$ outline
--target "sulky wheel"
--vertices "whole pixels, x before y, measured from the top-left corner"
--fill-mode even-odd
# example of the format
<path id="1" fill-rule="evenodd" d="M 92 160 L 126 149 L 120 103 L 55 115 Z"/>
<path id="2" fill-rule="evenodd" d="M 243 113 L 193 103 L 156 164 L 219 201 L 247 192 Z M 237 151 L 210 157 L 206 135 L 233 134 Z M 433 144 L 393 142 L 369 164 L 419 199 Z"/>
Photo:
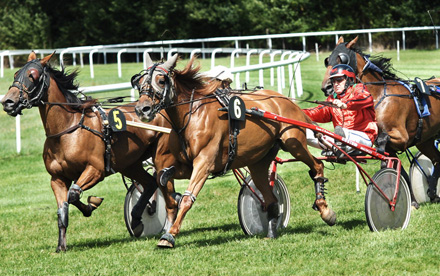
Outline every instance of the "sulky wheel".
<path id="1" fill-rule="evenodd" d="M 242 229 L 246 235 L 267 234 L 268 227 L 267 212 L 263 211 L 263 207 L 259 199 L 263 200 L 263 196 L 256 187 L 251 177 L 247 176 L 246 181 L 249 185 L 256 192 L 256 196 L 246 185 L 243 185 L 240 191 L 238 199 L 238 211 L 239 221 Z M 279 206 L 280 216 L 278 220 L 277 229 L 286 227 L 290 217 L 290 199 L 286 185 L 280 176 L 276 174 L 273 191 L 278 200 Z"/>
<path id="2" fill-rule="evenodd" d="M 152 196 L 142 214 L 142 218 L 143 230 L 139 237 L 143 237 L 147 236 L 154 235 L 161 233 L 165 225 L 166 219 L 166 210 L 164 197 L 158 188 L 153 196 Z M 133 230 L 131 229 L 131 225 L 132 219 L 131 212 L 133 208 L 138 201 L 141 194 L 133 183 L 128 190 L 126 196 L 124 206 L 124 217 L 127 229 L 131 236 L 134 236 Z M 137 185 L 142 192 L 143 189 L 141 185 Z"/>
<path id="3" fill-rule="evenodd" d="M 418 203 L 430 202 L 430 199 L 427 193 L 429 186 L 427 177 L 431 177 L 433 170 L 433 165 L 430 159 L 424 155 L 418 152 L 415 156 L 411 164 L 410 169 L 410 178 L 412 191 L 414 196 Z M 437 195 L 440 196 L 440 178 L 437 182 Z"/>
<path id="4" fill-rule="evenodd" d="M 410 192 L 407 184 L 403 176 L 401 176 L 400 181 L 399 190 L 397 198 L 395 210 L 392 211 L 388 202 L 373 184 L 369 184 L 366 192 L 365 201 L 365 210 L 367 222 L 371 231 L 379 231 L 387 229 L 406 229 L 410 219 L 411 205 Z M 395 190 L 395 185 L 397 177 L 397 170 L 389 168 L 385 168 L 378 171 L 373 177 L 373 179 L 381 190 L 392 200 Z"/>

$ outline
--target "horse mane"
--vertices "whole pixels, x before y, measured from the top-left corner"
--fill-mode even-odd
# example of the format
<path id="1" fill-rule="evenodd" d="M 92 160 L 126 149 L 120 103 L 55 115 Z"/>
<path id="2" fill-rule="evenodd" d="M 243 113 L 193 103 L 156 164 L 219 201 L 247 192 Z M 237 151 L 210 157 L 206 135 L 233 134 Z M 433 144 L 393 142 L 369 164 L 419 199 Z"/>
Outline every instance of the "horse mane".
<path id="1" fill-rule="evenodd" d="M 47 67 L 51 76 L 57 84 L 58 87 L 66 99 L 67 103 L 72 103 L 78 105 L 72 105 L 71 107 L 76 110 L 80 110 L 85 109 L 91 106 L 96 103 L 97 99 L 89 99 L 83 100 L 78 98 L 77 94 L 71 91 L 78 91 L 79 85 L 75 82 L 79 72 L 77 68 L 71 72 L 66 72 L 64 67 L 60 70 L 56 69 L 49 65 Z"/>
<path id="2" fill-rule="evenodd" d="M 212 94 L 219 85 L 207 82 L 206 83 L 206 79 L 200 74 L 201 66 L 199 63 L 195 65 L 197 59 L 195 55 L 187 64 L 183 70 L 174 70 L 174 80 L 176 89 L 181 93 L 190 96 L 193 92 L 204 96 Z"/>
<path id="3" fill-rule="evenodd" d="M 372 63 L 374 64 L 383 71 L 382 75 L 384 79 L 389 80 L 402 80 L 396 75 L 396 71 L 393 66 L 391 62 L 391 58 L 386 58 L 381 55 L 377 54 L 378 55 L 373 55 L 369 58 Z M 362 56 L 369 56 L 365 54 L 359 49 L 357 48 L 352 47 L 354 48 L 349 48 Z"/>

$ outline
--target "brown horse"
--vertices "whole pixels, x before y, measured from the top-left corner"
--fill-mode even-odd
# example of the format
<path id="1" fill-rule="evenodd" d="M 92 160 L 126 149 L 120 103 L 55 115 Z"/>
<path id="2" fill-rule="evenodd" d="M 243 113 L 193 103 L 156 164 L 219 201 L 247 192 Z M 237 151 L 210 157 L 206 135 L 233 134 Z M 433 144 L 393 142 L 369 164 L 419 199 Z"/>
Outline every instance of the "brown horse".
<path id="1" fill-rule="evenodd" d="M 106 137 L 103 122 L 103 115 L 96 110 L 97 105 L 95 100 L 82 102 L 75 94 L 69 91 L 79 88 L 74 84 L 76 73 L 66 74 L 51 67 L 48 63 L 53 54 L 46 57 L 41 60 L 36 59 L 35 53 L 31 52 L 27 64 L 16 73 L 13 85 L 9 89 L 2 102 L 5 111 L 12 116 L 20 115 L 23 108 L 39 107 L 40 114 L 47 137 L 44 147 L 43 156 L 46 168 L 51 177 L 51 184 L 58 206 L 58 218 L 59 236 L 57 252 L 66 250 L 66 232 L 68 225 L 68 210 L 69 204 L 73 204 L 86 216 L 90 216 L 103 200 L 95 197 L 89 197 L 88 204 L 83 204 L 80 200 L 80 194 L 84 191 L 91 188 L 111 173 L 118 172 L 140 183 L 144 189 L 143 196 L 148 200 L 157 188 L 156 180 L 145 171 L 142 162 L 152 155 L 159 168 L 167 167 L 175 163 L 174 158 L 167 147 L 169 135 L 149 130 L 127 126 L 126 131 L 112 133 Z M 164 195 L 169 214 L 168 219 L 173 222 L 177 211 L 177 205 L 171 195 L 174 191 L 173 183 L 168 183 L 160 189 Z M 128 120 L 141 122 L 134 112 L 134 104 L 119 107 Z M 133 228 L 142 232 L 140 219 L 142 208 L 137 218 L 133 214 Z M 162 126 L 169 126 L 165 118 L 160 116 L 151 123 Z M 111 149 L 106 159 L 106 148 Z M 106 170 L 106 162 L 109 166 L 110 170 Z M 143 201 L 144 209 L 147 201 Z"/>
<path id="2" fill-rule="evenodd" d="M 247 166 L 254 182 L 263 195 L 269 223 L 267 238 L 277 237 L 276 224 L 279 213 L 279 207 L 268 182 L 268 168 L 280 147 L 287 151 L 310 168 L 309 174 L 315 183 L 316 199 L 313 206 L 320 212 L 322 219 L 332 226 L 335 222 L 337 216 L 327 205 L 324 196 L 324 168 L 322 162 L 313 157 L 307 147 L 305 129 L 297 126 L 277 122 L 245 114 L 245 121 L 239 121 L 239 133 L 235 138 L 230 134 L 228 114 L 218 109 L 223 107 L 214 96 L 217 86 L 204 81 L 199 71 L 201 66 L 194 66 L 194 57 L 182 71 L 174 69 L 178 58 L 177 54 L 165 63 L 153 63 L 149 58 L 148 69 L 143 74 L 135 76 L 140 92 L 140 98 L 136 107 L 136 111 L 141 119 L 148 121 L 153 119 L 158 111 L 165 109 L 169 116 L 175 132 L 170 135 L 170 148 L 179 162 L 190 164 L 193 168 L 188 189 L 183 195 L 176 220 L 168 232 L 161 237 L 158 246 L 165 247 L 174 247 L 175 237 L 179 232 L 184 218 L 196 199 L 206 180 L 210 174 L 219 175 L 228 170 Z M 287 98 L 274 91 L 261 90 L 250 93 L 231 92 L 231 96 L 239 96 L 247 108 L 255 107 L 306 122 L 311 122 L 297 105 Z M 234 101 L 231 105 L 239 109 L 240 104 Z M 227 150 L 235 147 L 235 153 Z"/>
<path id="3" fill-rule="evenodd" d="M 364 83 L 373 97 L 375 102 L 376 117 L 380 133 L 376 143 L 379 149 L 384 150 L 395 156 L 397 151 L 403 151 L 414 145 L 433 162 L 435 169 L 433 175 L 429 180 L 430 186 L 429 194 L 432 201 L 439 201 L 435 191 L 437 180 L 440 175 L 440 153 L 435 146 L 434 142 L 438 136 L 440 129 L 440 95 L 435 91 L 440 83 L 438 78 L 426 81 L 428 88 L 433 90 L 427 100 L 431 115 L 423 118 L 419 117 L 413 97 L 408 88 L 412 86 L 411 82 L 399 79 L 394 73 L 389 59 L 381 57 L 373 57 L 369 61 L 369 57 L 354 47 L 357 41 L 357 37 L 348 43 L 344 43 L 344 38 L 340 37 L 336 47 L 326 61 L 327 70 L 322 83 L 322 89 L 327 96 L 332 90 L 329 75 L 331 68 L 337 64 L 344 63 L 349 65 L 355 70 L 357 81 Z M 413 206 L 419 206 L 412 195 Z"/>

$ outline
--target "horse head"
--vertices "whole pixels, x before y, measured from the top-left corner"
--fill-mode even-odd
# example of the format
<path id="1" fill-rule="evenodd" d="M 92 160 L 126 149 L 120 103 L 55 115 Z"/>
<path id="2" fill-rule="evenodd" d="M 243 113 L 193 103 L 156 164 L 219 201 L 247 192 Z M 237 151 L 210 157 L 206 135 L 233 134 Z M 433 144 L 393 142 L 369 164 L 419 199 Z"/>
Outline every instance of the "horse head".
<path id="1" fill-rule="evenodd" d="M 170 59 L 164 63 L 153 63 L 148 54 L 147 55 L 147 69 L 142 71 L 131 78 L 132 87 L 139 90 L 139 100 L 135 108 L 136 113 L 142 121 L 151 121 L 160 110 L 165 109 L 172 105 L 175 94 L 174 82 L 171 76 L 176 65 L 178 54 L 176 54 Z"/>
<path id="2" fill-rule="evenodd" d="M 327 69 L 322 84 L 321 89 L 327 97 L 329 95 L 333 92 L 333 88 L 329 78 L 332 67 L 338 64 L 346 64 L 351 66 L 354 70 L 356 75 L 358 75 L 357 65 L 357 54 L 352 48 L 358 40 L 358 36 L 349 43 L 344 43 L 343 37 L 340 37 L 335 48 L 330 55 L 330 56 L 325 59 L 325 65 Z"/>
<path id="3" fill-rule="evenodd" d="M 37 59 L 35 52 L 32 51 L 29 56 L 26 64 L 14 74 L 14 80 L 7 93 L 1 101 L 4 111 L 8 113 L 11 116 L 22 115 L 21 111 L 25 108 L 30 108 L 39 105 L 44 94 L 48 90 L 50 79 L 46 66 L 48 62 L 54 54 L 49 55 L 42 59 Z"/>

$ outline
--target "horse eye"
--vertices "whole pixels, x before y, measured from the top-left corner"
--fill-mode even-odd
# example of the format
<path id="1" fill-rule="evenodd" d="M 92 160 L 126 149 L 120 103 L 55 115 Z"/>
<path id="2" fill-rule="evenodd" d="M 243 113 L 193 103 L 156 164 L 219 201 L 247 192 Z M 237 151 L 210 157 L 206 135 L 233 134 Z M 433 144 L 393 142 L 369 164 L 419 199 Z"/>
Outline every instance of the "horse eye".
<path id="1" fill-rule="evenodd" d="M 160 80 L 159 81 L 160 86 L 161 85 L 165 85 L 165 81 L 166 80 L 162 79 Z"/>
<path id="2" fill-rule="evenodd" d="M 325 59 L 324 61 L 325 67 L 328 67 L 329 62 L 329 58 L 328 57 L 326 58 Z"/>

